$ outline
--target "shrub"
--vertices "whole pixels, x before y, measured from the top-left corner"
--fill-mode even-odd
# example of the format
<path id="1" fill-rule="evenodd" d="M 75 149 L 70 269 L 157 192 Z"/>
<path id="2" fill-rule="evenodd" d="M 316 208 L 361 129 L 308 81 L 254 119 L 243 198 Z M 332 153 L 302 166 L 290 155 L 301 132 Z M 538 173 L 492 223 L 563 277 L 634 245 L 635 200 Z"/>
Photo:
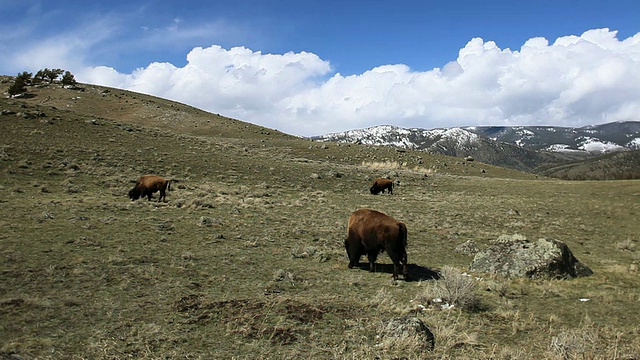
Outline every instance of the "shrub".
<path id="1" fill-rule="evenodd" d="M 426 290 L 424 296 L 420 297 L 424 300 L 441 304 L 442 308 L 458 307 L 463 309 L 472 310 L 477 310 L 480 306 L 480 299 L 477 293 L 477 283 L 475 279 L 469 275 L 458 270 L 450 266 L 445 266 L 440 273 L 440 279 L 434 282 L 432 286 Z"/>

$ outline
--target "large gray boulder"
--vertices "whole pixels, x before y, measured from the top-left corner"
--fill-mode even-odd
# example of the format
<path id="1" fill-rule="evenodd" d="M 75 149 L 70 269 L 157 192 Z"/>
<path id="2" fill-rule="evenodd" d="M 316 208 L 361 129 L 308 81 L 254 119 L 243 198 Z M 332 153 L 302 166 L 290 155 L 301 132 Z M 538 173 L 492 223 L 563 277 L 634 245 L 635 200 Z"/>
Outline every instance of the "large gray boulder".
<path id="1" fill-rule="evenodd" d="M 469 268 L 469 271 L 499 274 L 508 277 L 522 277 L 538 279 L 568 279 L 592 275 L 593 271 L 576 259 L 566 244 L 555 239 L 542 238 L 534 242 L 530 242 L 522 235 L 503 235 L 485 249 L 477 253 Z"/>

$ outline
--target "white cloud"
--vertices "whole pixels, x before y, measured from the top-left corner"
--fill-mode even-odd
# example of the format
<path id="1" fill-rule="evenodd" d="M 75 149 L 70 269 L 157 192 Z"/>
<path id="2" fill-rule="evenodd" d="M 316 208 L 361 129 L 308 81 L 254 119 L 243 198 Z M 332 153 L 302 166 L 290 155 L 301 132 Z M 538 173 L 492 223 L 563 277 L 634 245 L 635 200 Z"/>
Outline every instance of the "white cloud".
<path id="1" fill-rule="evenodd" d="M 512 125 L 537 124 L 572 126 L 622 120 L 640 121 L 640 63 L 638 55 L 640 48 L 640 34 L 621 42 L 615 37 L 616 32 L 603 29 L 585 32 L 581 37 L 572 36 L 558 39 L 550 47 L 546 39 L 536 38 L 528 40 L 519 51 L 501 49 L 493 42 L 474 38 L 460 51 L 457 60 L 440 69 L 423 72 L 413 72 L 405 66 L 382 66 L 357 76 L 344 77 L 338 74 L 317 88 L 284 100 L 288 104 L 289 118 L 293 121 L 297 118 L 309 119 L 329 131 L 387 123 L 410 127 L 440 127 L 460 125 Z M 317 126 L 302 127 L 297 123 L 296 129 L 317 130 Z M 326 119 L 342 119 L 332 123 Z"/>
<path id="2" fill-rule="evenodd" d="M 183 67 L 179 68 L 167 63 L 154 63 L 145 68 L 139 69 L 128 75 L 119 74 L 112 69 L 102 67 L 83 73 L 79 80 L 89 82 L 119 87 L 172 99 L 214 112 L 244 120 L 272 126 L 278 122 L 279 110 L 276 104 L 297 94 L 305 92 L 318 86 L 313 80 L 330 72 L 329 63 L 322 60 L 314 54 L 305 52 L 278 54 L 264 54 L 242 47 L 237 47 L 226 50 L 217 45 L 206 48 L 195 48 L 187 56 L 187 64 Z"/>
<path id="3" fill-rule="evenodd" d="M 427 128 L 469 125 L 544 125 L 575 126 L 614 121 L 640 121 L 640 33 L 623 40 L 617 39 L 617 32 L 606 29 L 589 30 L 579 36 L 565 36 L 551 42 L 543 38 L 531 38 L 518 49 L 501 49 L 496 43 L 478 38 L 471 39 L 459 52 L 458 57 L 441 68 L 420 72 L 401 64 L 378 66 L 361 74 L 345 76 L 339 73 L 333 73 L 329 62 L 310 52 L 266 54 L 243 47 L 224 48 L 217 46 L 193 48 L 186 56 L 186 66 L 155 62 L 129 73 L 120 73 L 110 67 L 68 67 L 79 81 L 101 84 L 147 93 L 179 101 L 216 113 L 278 129 L 293 134 L 314 135 L 382 124 Z M 40 47 L 40 54 L 48 54 L 49 58 L 73 59 L 74 50 L 85 45 L 73 43 L 62 52 L 46 52 L 47 46 Z"/>

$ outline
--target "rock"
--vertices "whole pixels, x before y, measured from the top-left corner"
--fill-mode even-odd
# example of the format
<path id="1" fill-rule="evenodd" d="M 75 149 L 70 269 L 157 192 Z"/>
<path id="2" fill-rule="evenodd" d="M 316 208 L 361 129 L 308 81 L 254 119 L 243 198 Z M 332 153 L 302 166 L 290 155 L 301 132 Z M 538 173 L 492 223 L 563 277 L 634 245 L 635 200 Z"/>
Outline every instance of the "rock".
<path id="1" fill-rule="evenodd" d="M 215 219 L 210 217 L 201 216 L 198 222 L 198 225 L 202 226 L 211 227 L 215 226 L 219 226 L 223 223 L 218 219 Z"/>
<path id="2" fill-rule="evenodd" d="M 479 250 L 478 246 L 476 244 L 473 240 L 467 240 L 467 241 L 458 246 L 453 250 L 457 253 L 458 253 L 466 255 L 475 255 Z"/>
<path id="3" fill-rule="evenodd" d="M 534 242 L 528 241 L 524 236 L 516 234 L 512 236 L 501 236 L 488 247 L 476 254 L 469 268 L 470 271 L 499 274 L 508 277 L 522 277 L 538 279 L 568 279 L 592 275 L 593 273 L 587 266 L 579 262 L 574 256 L 566 244 L 555 239 L 542 238 Z"/>
<path id="4" fill-rule="evenodd" d="M 419 347 L 428 350 L 433 350 L 435 346 L 435 337 L 431 331 L 422 320 L 416 317 L 405 316 L 403 317 L 397 317 L 382 323 L 378 331 L 378 337 L 383 345 L 391 346 L 395 343 L 401 342 L 404 340 L 415 339 Z"/>

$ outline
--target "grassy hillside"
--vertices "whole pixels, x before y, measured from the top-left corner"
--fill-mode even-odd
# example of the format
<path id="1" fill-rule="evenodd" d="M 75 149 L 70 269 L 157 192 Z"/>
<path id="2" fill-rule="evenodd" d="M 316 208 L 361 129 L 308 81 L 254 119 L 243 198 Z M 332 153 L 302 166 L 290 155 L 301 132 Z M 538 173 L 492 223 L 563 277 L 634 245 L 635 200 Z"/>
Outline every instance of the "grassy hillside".
<path id="1" fill-rule="evenodd" d="M 581 352 L 587 358 L 640 358 L 640 293 L 638 289 L 640 186 L 638 181 L 571 182 L 551 179 L 448 157 L 379 147 L 317 143 L 145 95 L 88 85 L 82 91 L 68 90 L 55 85 L 30 89 L 30 97 L 0 100 L 0 228 L 0 358 L 42 359 L 273 358 L 369 359 L 376 358 L 519 358 L 569 358 Z M 453 250 L 469 239 L 483 246 L 500 235 L 517 233 L 531 238 L 550 237 L 566 242 L 576 257 L 594 271 L 594 276 L 567 281 L 512 280 L 473 273 L 481 306 L 471 311 L 457 308 L 443 310 L 426 302 L 436 282 L 427 274 L 451 266 L 464 272 L 472 259 Z M 349 213 L 360 207 L 375 208 L 406 222 L 409 232 L 408 256 L 414 281 L 391 281 L 389 256 L 381 254 L 377 273 L 348 268 L 343 243 Z M 436 335 L 436 349 L 426 353 L 409 343 L 379 345 L 375 335 L 382 321 L 408 313 L 422 319 Z M 128 200 L 126 194 L 140 175 L 151 173 L 175 179 L 166 203 Z M 388 174 L 400 182 L 392 195 L 373 196 L 368 193 L 371 178 Z"/>
<path id="2" fill-rule="evenodd" d="M 578 162 L 573 162 L 559 166 L 551 166 L 540 172 L 545 175 L 567 180 L 603 180 L 626 179 L 640 179 L 640 150 L 634 150 L 635 151 L 616 152 Z"/>

